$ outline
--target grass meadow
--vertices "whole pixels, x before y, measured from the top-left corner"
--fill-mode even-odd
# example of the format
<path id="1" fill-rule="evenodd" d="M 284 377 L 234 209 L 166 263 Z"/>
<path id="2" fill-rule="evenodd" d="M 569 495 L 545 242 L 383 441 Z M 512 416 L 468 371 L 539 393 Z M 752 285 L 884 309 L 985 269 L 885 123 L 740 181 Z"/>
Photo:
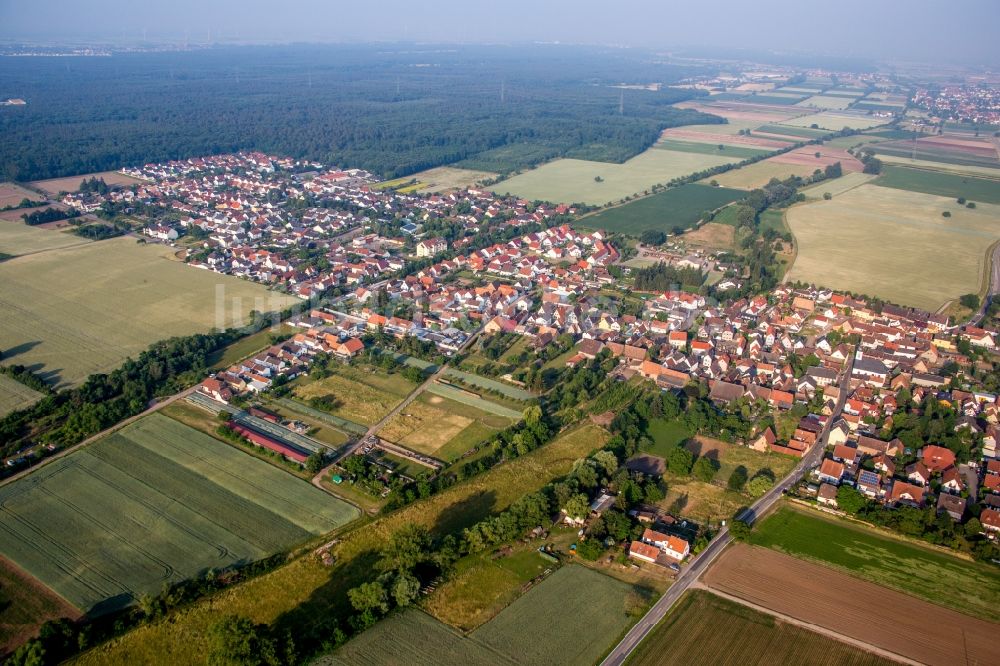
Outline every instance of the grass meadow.
<path id="1" fill-rule="evenodd" d="M 963 197 L 968 201 L 980 203 L 1000 204 L 1000 171 L 997 171 L 998 180 L 971 177 L 925 170 L 908 168 L 900 166 L 887 165 L 875 182 L 876 185 L 953 198 Z"/>
<path id="2" fill-rule="evenodd" d="M 996 222 L 1000 214 L 1000 205 L 978 204 L 976 209 L 968 209 L 948 198 L 865 183 L 825 201 L 815 201 L 789 207 L 785 217 L 797 241 L 798 255 L 789 275 L 790 279 L 881 297 L 890 301 L 934 311 L 943 303 L 962 294 L 979 292 L 985 268 L 987 248 L 1000 237 Z M 942 217 L 943 211 L 950 211 L 951 217 Z"/>
<path id="3" fill-rule="evenodd" d="M 665 183 L 676 177 L 687 175 L 709 167 L 740 161 L 738 157 L 674 151 L 654 147 L 621 164 L 571 159 L 558 159 L 499 183 L 492 188 L 498 193 L 511 193 L 526 199 L 566 203 L 607 204 L 650 189 L 654 184 Z M 603 182 L 595 181 L 599 176 Z"/>
<path id="4" fill-rule="evenodd" d="M 279 629 L 298 631 L 325 623 L 330 618 L 351 613 L 346 591 L 370 576 L 373 554 L 400 528 L 413 524 L 425 526 L 437 535 L 454 533 L 488 516 L 503 510 L 520 497 L 569 472 L 576 461 L 602 446 L 608 439 L 607 431 L 592 425 L 587 425 L 566 432 L 545 446 L 435 495 L 346 532 L 332 552 L 336 560 L 332 567 L 326 567 L 313 557 L 300 557 L 266 575 L 245 582 L 172 615 L 169 620 L 146 625 L 81 656 L 78 664 L 128 663 L 171 664 L 196 662 L 207 652 L 207 630 L 223 614 L 242 614 L 257 622 L 271 623 Z"/>
<path id="5" fill-rule="evenodd" d="M 693 590 L 686 593 L 675 607 L 639 645 L 626 662 L 630 666 L 685 666 L 692 663 L 703 663 L 721 666 L 769 666 L 773 664 L 810 664 L 816 666 L 890 666 L 894 662 L 805 629 L 782 622 L 771 616 L 702 590 Z"/>
<path id="6" fill-rule="evenodd" d="M 238 563 L 257 560 L 345 524 L 359 515 L 352 507 L 271 466 L 168 417 L 153 414 L 88 447 L 75 452 L 0 489 L 0 552 L 82 610 L 96 614 L 124 607 L 145 593 L 158 593 L 164 583 L 175 582 Z"/>
<path id="7" fill-rule="evenodd" d="M 501 429 L 512 423 L 512 419 L 496 415 L 438 395 L 424 393 L 391 419 L 379 433 L 381 437 L 415 451 L 447 461 L 454 460 Z"/>
<path id="8" fill-rule="evenodd" d="M 695 225 L 701 218 L 702 213 L 710 211 L 742 198 L 746 195 L 743 191 L 700 184 L 686 184 L 679 187 L 672 188 L 580 219 L 577 226 L 623 233 L 638 236 L 645 230 L 654 229 L 670 233 L 675 226 L 687 229 Z"/>
<path id="9" fill-rule="evenodd" d="M 931 548 L 883 535 L 864 526 L 785 505 L 765 519 L 752 533 L 752 543 L 774 549 L 796 557 L 820 562 L 859 577 L 959 611 L 996 622 L 1000 619 L 1000 573 L 988 564 L 972 562 Z"/>
<path id="10" fill-rule="evenodd" d="M 397 614 L 347 643 L 331 657 L 318 660 L 319 664 L 397 663 L 464 666 L 468 664 L 588 664 L 597 662 L 635 620 L 635 612 L 641 608 L 629 585 L 583 567 L 566 565 L 556 571 L 485 624 L 465 636 L 420 611 L 410 610 Z"/>
<path id="11" fill-rule="evenodd" d="M 314 397 L 333 396 L 338 405 L 329 411 L 335 416 L 368 426 L 375 424 L 387 414 L 415 388 L 414 384 L 399 374 L 390 375 L 383 372 L 367 368 L 363 370 L 358 368 L 338 365 L 334 374 L 322 379 L 314 380 L 297 381 L 293 393 L 297 399 L 305 403 Z"/>
<path id="12" fill-rule="evenodd" d="M 258 284 L 193 268 L 163 257 L 163 248 L 137 244 L 132 238 L 117 238 L 11 259 L 0 264 L 0 307 L 6 314 L 0 326 L 0 348 L 4 349 L 5 361 L 29 366 L 55 386 L 76 385 L 94 372 L 109 372 L 130 356 L 134 357 L 152 343 L 168 337 L 208 331 L 214 327 L 239 324 L 251 309 L 266 312 L 286 307 L 298 299 L 271 291 Z"/>

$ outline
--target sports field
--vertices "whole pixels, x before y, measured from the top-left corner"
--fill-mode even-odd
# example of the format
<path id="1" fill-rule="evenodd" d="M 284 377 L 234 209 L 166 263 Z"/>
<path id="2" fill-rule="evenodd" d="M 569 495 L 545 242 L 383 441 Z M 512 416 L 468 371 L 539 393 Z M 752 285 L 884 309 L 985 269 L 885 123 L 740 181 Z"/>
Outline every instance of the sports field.
<path id="1" fill-rule="evenodd" d="M 837 131 L 847 127 L 854 129 L 864 129 L 885 124 L 888 120 L 862 115 L 827 113 L 817 113 L 784 121 L 780 124 L 796 127 L 811 128 L 814 124 L 823 129 Z"/>
<path id="2" fill-rule="evenodd" d="M 677 605 L 640 644 L 626 662 L 631 666 L 687 665 L 697 663 L 727 666 L 786 664 L 809 664 L 815 666 L 890 666 L 894 662 L 813 632 L 778 620 L 771 616 L 702 590 L 692 590 L 685 594 Z"/>
<path id="3" fill-rule="evenodd" d="M 141 594 L 159 592 L 163 584 L 201 575 L 204 571 L 258 559 L 334 529 L 359 516 L 357 510 L 302 481 L 213 438 L 169 418 L 154 414 L 0 489 L 0 553 L 83 610 L 98 613 L 119 609 L 133 602 Z"/>
<path id="4" fill-rule="evenodd" d="M 744 197 L 743 191 L 721 187 L 714 187 L 703 184 L 686 184 L 679 187 L 669 189 L 580 219 L 578 225 L 585 228 L 600 229 L 638 236 L 645 230 L 654 229 L 670 233 L 676 227 L 687 229 L 695 225 L 701 218 L 702 213 L 713 210 Z"/>
<path id="5" fill-rule="evenodd" d="M 134 357 L 152 343 L 171 336 L 186 335 L 240 323 L 251 308 L 261 312 L 275 311 L 299 300 L 246 281 L 193 268 L 164 258 L 162 248 L 137 244 L 132 238 L 118 238 L 16 258 L 0 263 L 0 309 L 6 314 L 0 321 L 0 347 L 4 350 L 5 362 L 40 366 L 40 373 L 55 386 L 78 384 L 91 373 L 111 371 L 129 356 Z"/>
<path id="6" fill-rule="evenodd" d="M 224 593 L 195 604 L 165 621 L 143 626 L 82 656 L 78 662 L 84 664 L 135 663 L 168 665 L 197 662 L 206 653 L 207 631 L 222 614 L 242 614 L 257 622 L 278 623 L 279 629 L 287 628 L 291 631 L 308 631 L 311 627 L 326 626 L 331 617 L 343 620 L 351 613 L 346 591 L 368 577 L 371 571 L 371 554 L 385 545 L 390 535 L 402 527 L 415 524 L 427 527 L 436 535 L 455 533 L 489 515 L 501 512 L 526 493 L 535 491 L 553 479 L 568 473 L 576 461 L 604 445 L 608 438 L 607 432 L 593 425 L 588 425 L 567 432 L 535 451 L 498 466 L 483 474 L 345 533 L 333 552 L 336 559 L 333 567 L 326 567 L 313 557 L 300 558 L 266 575 L 230 589 Z"/>
<path id="7" fill-rule="evenodd" d="M 43 397 L 43 394 L 6 375 L 0 375 L 0 418 L 14 411 L 27 408 L 34 404 Z"/>
<path id="8" fill-rule="evenodd" d="M 803 510 L 783 506 L 755 528 L 752 538 L 754 544 L 769 547 L 797 557 L 819 561 L 860 577 L 975 616 L 1000 621 L 1000 572 L 987 564 L 971 562 L 942 552 L 886 536 L 868 528 Z"/>
<path id="9" fill-rule="evenodd" d="M 497 177 L 497 173 L 450 167 L 436 167 L 410 176 L 423 184 L 419 192 L 440 192 L 473 187 L 477 182 Z"/>
<path id="10" fill-rule="evenodd" d="M 949 198 L 868 184 L 864 184 L 825 201 L 815 201 L 793 206 L 787 210 L 786 219 L 797 240 L 798 254 L 789 278 L 880 297 L 890 301 L 934 311 L 944 302 L 960 295 L 979 292 L 986 261 L 986 250 L 1000 235 L 996 222 L 1000 214 L 1000 206 L 980 203 L 976 209 L 968 209 Z M 950 218 L 941 216 L 944 211 L 952 213 Z"/>
<path id="11" fill-rule="evenodd" d="M 407 610 L 384 621 L 349 642 L 329 658 L 317 660 L 316 664 L 393 664 L 397 663 L 464 666 L 468 664 L 590 664 L 596 662 L 634 621 L 633 611 L 637 609 L 631 586 L 584 567 L 566 566 L 556 571 L 494 618 L 465 637 L 446 625 L 417 610 Z"/>
<path id="12" fill-rule="evenodd" d="M 362 369 L 345 366 L 336 366 L 334 375 L 315 381 L 307 380 L 294 388 L 294 396 L 307 405 L 312 398 L 331 396 L 336 407 L 324 411 L 353 422 L 369 426 L 378 422 L 408 395 L 416 386 L 411 382 L 398 374 L 390 375 L 368 368 Z"/>
<path id="13" fill-rule="evenodd" d="M 558 159 L 494 185 L 494 191 L 501 194 L 510 193 L 526 199 L 568 203 L 582 203 L 600 205 L 618 201 L 627 196 L 646 191 L 655 184 L 666 183 L 676 177 L 683 176 L 714 166 L 740 161 L 741 158 L 667 150 L 654 147 L 621 164 L 568 159 Z M 603 182 L 595 181 L 599 177 Z"/>
<path id="14" fill-rule="evenodd" d="M 0 253 L 16 256 L 43 251 L 87 244 L 92 241 L 66 232 L 44 229 L 32 226 L 26 225 L 19 221 L 0 221 Z"/>
<path id="15" fill-rule="evenodd" d="M 388 421 L 378 435 L 383 438 L 418 452 L 448 461 L 456 458 L 511 423 L 512 419 L 495 415 L 438 395 L 424 393 Z"/>
<path id="16" fill-rule="evenodd" d="M 964 197 L 967 201 L 1000 204 L 1000 180 L 992 180 L 897 166 L 886 165 L 874 184 L 883 186 L 953 198 Z M 1000 178 L 1000 170 L 996 173 Z"/>

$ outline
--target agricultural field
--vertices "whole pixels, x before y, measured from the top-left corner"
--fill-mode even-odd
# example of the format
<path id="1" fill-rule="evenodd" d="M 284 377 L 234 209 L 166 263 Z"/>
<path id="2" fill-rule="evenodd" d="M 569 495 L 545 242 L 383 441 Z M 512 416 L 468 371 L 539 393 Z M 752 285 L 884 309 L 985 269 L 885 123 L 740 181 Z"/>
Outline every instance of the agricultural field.
<path id="1" fill-rule="evenodd" d="M 558 159 L 499 183 L 492 188 L 499 194 L 510 193 L 529 200 L 544 200 L 559 203 L 583 203 L 597 205 L 620 201 L 626 197 L 643 192 L 658 184 L 714 166 L 740 161 L 740 158 L 666 150 L 653 147 L 621 164 L 571 159 Z M 601 178 L 601 183 L 594 179 Z"/>
<path id="2" fill-rule="evenodd" d="M 336 406 L 328 411 L 333 415 L 357 423 L 369 426 L 378 422 L 408 395 L 416 386 L 399 374 L 389 375 L 381 371 L 369 368 L 361 369 L 348 366 L 336 366 L 334 375 L 318 380 L 307 380 L 295 383 L 293 395 L 303 403 L 308 403 L 312 398 L 331 396 L 335 399 Z"/>
<path id="3" fill-rule="evenodd" d="M 0 374 L 0 418 L 14 411 L 27 408 L 41 400 L 43 394 L 6 375 Z"/>
<path id="4" fill-rule="evenodd" d="M 6 208 L 10 206 L 17 206 L 20 202 L 26 198 L 35 201 L 39 201 L 40 197 L 37 193 L 10 182 L 0 182 L 0 208 Z M 24 211 L 18 211 L 19 214 Z"/>
<path id="5" fill-rule="evenodd" d="M 522 586 L 549 569 L 559 566 L 542 557 L 534 545 L 520 547 L 515 553 L 497 558 L 491 553 L 485 552 L 467 556 L 458 561 L 446 580 L 421 604 L 426 611 L 439 620 L 466 633 L 471 631 L 493 618 L 523 593 Z"/>
<path id="6" fill-rule="evenodd" d="M 980 203 L 1000 204 L 1000 180 L 993 180 L 897 166 L 886 165 L 874 184 L 882 186 L 953 198 L 963 197 L 969 201 Z M 996 174 L 1000 178 L 1000 170 Z"/>
<path id="7" fill-rule="evenodd" d="M 949 666 L 956 663 L 979 664 L 1000 663 L 1000 643 L 995 639 L 1000 625 L 963 614 L 857 578 L 822 565 L 795 558 L 770 549 L 737 543 L 725 551 L 703 577 L 703 583 L 710 588 L 782 615 L 788 616 L 861 641 L 918 662 L 935 666 Z"/>
<path id="8" fill-rule="evenodd" d="M 674 151 L 695 153 L 718 156 L 733 157 L 744 159 L 765 155 L 773 151 L 761 148 L 738 145 L 727 145 L 723 142 L 716 144 L 706 142 L 686 141 L 671 139 L 664 139 L 655 144 L 656 148 Z"/>
<path id="9" fill-rule="evenodd" d="M 569 472 L 576 460 L 603 446 L 610 435 L 592 424 L 566 432 L 537 450 L 499 466 L 481 475 L 345 533 L 333 552 L 336 561 L 333 567 L 326 567 L 313 557 L 299 558 L 264 576 L 248 581 L 172 615 L 170 619 L 142 626 L 81 656 L 79 664 L 133 663 L 173 665 L 179 663 L 192 663 L 206 653 L 207 629 L 223 614 L 241 614 L 255 622 L 274 623 L 278 629 L 301 631 L 324 624 L 331 616 L 350 613 L 346 592 L 370 572 L 371 553 L 384 545 L 392 533 L 404 526 L 415 524 L 427 527 L 436 535 L 454 533 L 489 515 L 503 510 L 520 497 Z"/>
<path id="10" fill-rule="evenodd" d="M 55 196 L 62 192 L 76 192 L 80 188 L 82 181 L 93 177 L 104 180 L 108 186 L 127 186 L 143 182 L 138 179 L 130 177 L 116 171 L 106 171 L 75 176 L 36 181 L 29 183 L 32 187 L 42 190 L 51 196 Z"/>
<path id="11" fill-rule="evenodd" d="M 980 203 L 976 209 L 968 209 L 949 198 L 866 184 L 838 195 L 827 201 L 815 201 L 789 207 L 785 217 L 797 240 L 798 256 L 789 274 L 790 279 L 882 297 L 892 302 L 914 306 L 934 311 L 944 302 L 965 293 L 979 292 L 986 262 L 986 250 L 1000 235 L 995 222 L 1000 214 L 1000 206 Z M 944 211 L 951 212 L 951 217 L 942 217 Z"/>
<path id="12" fill-rule="evenodd" d="M 838 131 L 846 127 L 853 129 L 866 129 L 887 123 L 886 119 L 876 118 L 871 116 L 830 113 L 817 113 L 796 118 L 785 121 L 780 124 L 796 127 L 812 128 L 815 124 L 821 129 Z"/>
<path id="13" fill-rule="evenodd" d="M 725 147 L 723 152 L 732 148 L 736 148 L 767 152 L 786 147 L 791 141 L 777 138 L 740 135 L 730 131 L 736 126 L 738 130 L 749 129 L 755 129 L 757 122 L 720 125 L 687 126 L 680 128 L 672 128 L 664 131 L 655 147 L 666 147 L 687 144 L 687 150 L 695 150 L 690 145 L 704 146 L 703 150 L 713 150 L 717 151 L 706 154 L 723 154 L 717 150 L 720 143 Z"/>
<path id="14" fill-rule="evenodd" d="M 934 170 L 944 172 L 950 172 L 980 177 L 995 178 L 1000 178 L 1000 171 L 996 167 L 954 163 L 948 163 L 933 159 L 914 159 L 908 155 L 899 155 L 879 154 L 878 158 L 884 163 L 890 165 L 897 165 Z"/>
<path id="15" fill-rule="evenodd" d="M 426 392 L 479 410 L 515 421 L 522 417 L 523 409 L 514 409 L 485 398 L 456 386 L 436 382 L 431 384 L 426 388 Z"/>
<path id="16" fill-rule="evenodd" d="M 975 165 L 989 167 L 1000 167 L 997 148 L 992 140 L 963 134 L 950 134 L 943 135 L 925 136 L 915 140 L 892 141 L 878 144 L 874 149 L 877 153 L 937 161 L 946 163 Z"/>
<path id="17" fill-rule="evenodd" d="M 35 635 L 43 622 L 65 618 L 76 619 L 80 614 L 78 610 L 21 571 L 10 562 L 0 556 L 0 655 L 6 654 Z"/>
<path id="18" fill-rule="evenodd" d="M 870 174 L 866 174 L 859 172 L 851 172 L 832 180 L 826 180 L 811 186 L 798 190 L 809 199 L 822 199 L 824 193 L 829 193 L 833 196 L 838 196 L 854 188 L 871 181 L 875 176 Z"/>
<path id="19" fill-rule="evenodd" d="M 77 385 L 92 373 L 110 371 L 157 340 L 240 324 L 250 309 L 265 312 L 281 309 L 299 300 L 243 280 L 198 270 L 164 258 L 162 248 L 136 244 L 134 239 L 118 238 L 11 259 L 0 264 L 0 307 L 7 315 L 0 324 L 0 348 L 4 349 L 5 361 L 38 367 L 38 372 L 54 386 Z"/>
<path id="20" fill-rule="evenodd" d="M 90 240 L 69 233 L 39 228 L 12 221 L 0 221 L 0 253 L 7 255 L 16 256 L 69 247 L 88 244 Z"/>
<path id="21" fill-rule="evenodd" d="M 755 129 L 757 132 L 792 137 L 801 140 L 809 140 L 824 137 L 830 134 L 830 130 L 816 129 L 805 127 L 796 127 L 788 125 L 778 124 L 767 124 Z"/>
<path id="22" fill-rule="evenodd" d="M 713 222 L 703 224 L 696 229 L 690 230 L 684 234 L 681 238 L 687 247 L 714 250 L 732 251 L 735 247 L 735 224 L 720 223 L 717 216 Z M 646 265 L 651 264 L 646 259 L 638 261 L 646 261 Z"/>
<path id="23" fill-rule="evenodd" d="M 752 535 L 752 543 L 836 568 L 850 574 L 962 612 L 1000 622 L 1000 572 L 987 564 L 971 562 L 934 549 L 882 534 L 866 527 L 799 509 L 783 506 L 759 525 Z"/>
<path id="24" fill-rule="evenodd" d="M 645 230 L 656 229 L 670 234 L 675 227 L 690 228 L 698 222 L 704 212 L 710 211 L 742 198 L 746 194 L 741 191 L 724 187 L 714 187 L 702 184 L 686 184 L 679 187 L 669 189 L 580 219 L 578 225 L 585 228 L 602 229 L 638 236 Z"/>
<path id="25" fill-rule="evenodd" d="M 780 162 L 771 158 L 712 177 L 700 182 L 703 184 L 715 180 L 721 187 L 748 190 L 762 187 L 774 178 L 782 180 L 792 176 L 806 177 L 812 175 L 816 169 L 823 167 L 810 164 L 792 164 Z"/>
<path id="26" fill-rule="evenodd" d="M 419 191 L 423 193 L 442 192 L 459 189 L 463 189 L 475 186 L 478 182 L 494 178 L 499 174 L 491 172 L 451 167 L 439 167 L 416 173 L 411 177 L 423 184 Z"/>
<path id="27" fill-rule="evenodd" d="M 848 108 L 855 100 L 850 97 L 833 96 L 825 95 L 817 95 L 809 97 L 797 103 L 796 106 L 815 108 L 829 110 L 843 110 Z"/>
<path id="28" fill-rule="evenodd" d="M 587 664 L 596 662 L 634 621 L 644 602 L 626 584 L 580 566 L 567 566 L 559 569 L 487 623 L 465 636 L 415 610 L 397 614 L 349 642 L 329 658 L 318 660 L 316 664 L 383 664 L 396 663 L 464 666 L 468 664 Z"/>
<path id="29" fill-rule="evenodd" d="M 495 415 L 437 395 L 424 393 L 386 423 L 379 435 L 383 438 L 417 452 L 449 461 L 457 458 L 501 429 L 512 423 L 511 419 Z"/>
<path id="30" fill-rule="evenodd" d="M 524 389 L 496 380 L 452 368 L 448 368 L 445 372 L 445 376 L 457 379 L 466 384 L 485 390 L 496 392 L 514 401 L 529 401 L 534 400 L 536 396 Z M 513 352 L 515 348 L 519 348 L 517 341 L 507 352 Z M 527 338 L 522 337 L 518 342 L 526 342 Z"/>
<path id="31" fill-rule="evenodd" d="M 153 414 L 98 442 L 64 457 L 0 489 L 0 553 L 79 608 L 96 615 L 132 604 L 141 594 L 158 592 L 164 584 L 199 576 L 205 570 L 256 560 L 337 528 L 358 517 L 356 509 L 271 466 L 165 416 Z"/>
<path id="32" fill-rule="evenodd" d="M 769 666 L 773 664 L 810 664 L 816 666 L 889 666 L 896 663 L 841 642 L 779 620 L 773 617 L 703 590 L 696 589 L 688 592 L 636 649 L 626 662 L 631 666 L 686 666 L 692 663 L 707 663 L 719 666 Z"/>

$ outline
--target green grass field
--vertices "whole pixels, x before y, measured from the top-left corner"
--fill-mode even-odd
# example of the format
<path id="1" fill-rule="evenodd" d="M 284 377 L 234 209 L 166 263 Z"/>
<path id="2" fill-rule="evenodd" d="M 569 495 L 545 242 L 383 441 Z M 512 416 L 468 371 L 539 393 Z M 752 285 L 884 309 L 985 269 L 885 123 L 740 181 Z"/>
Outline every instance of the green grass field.
<path id="1" fill-rule="evenodd" d="M 668 233 L 675 227 L 690 228 L 699 221 L 701 214 L 742 198 L 746 194 L 738 190 L 698 184 L 687 184 L 605 210 L 579 220 L 578 226 L 619 232 L 639 236 L 644 230 L 657 229 Z"/>
<path id="2" fill-rule="evenodd" d="M 880 175 L 873 183 L 877 185 L 953 198 L 963 197 L 970 202 L 1000 204 L 1000 180 L 993 180 L 890 165 L 886 165 Z"/>
<path id="3" fill-rule="evenodd" d="M 764 133 L 771 133 L 789 136 L 800 137 L 805 140 L 823 137 L 830 133 L 828 130 L 814 129 L 807 127 L 798 127 L 780 124 L 769 124 L 758 127 L 757 131 Z"/>
<path id="4" fill-rule="evenodd" d="M 693 142 L 668 139 L 664 139 L 655 144 L 656 148 L 682 152 L 686 152 L 739 158 L 744 159 L 767 154 L 774 151 L 746 146 Z"/>
<path id="5" fill-rule="evenodd" d="M 843 110 L 848 108 L 855 100 L 851 97 L 822 95 L 816 95 L 807 98 L 797 103 L 797 106 L 815 108 L 829 110 Z"/>
<path id="6" fill-rule="evenodd" d="M 205 570 L 255 560 L 341 526 L 359 515 L 353 507 L 229 446 L 167 417 L 153 414 L 88 447 L 78 451 L 0 489 L 0 548 L 5 556 L 83 610 L 96 613 L 118 609 L 134 601 L 141 594 L 158 592 L 163 584 L 201 575 Z"/>
<path id="7" fill-rule="evenodd" d="M 654 184 L 664 184 L 676 177 L 683 176 L 714 166 L 740 161 L 740 158 L 652 148 L 621 164 L 571 159 L 558 159 L 499 183 L 492 188 L 498 193 L 511 193 L 530 200 L 545 200 L 555 202 L 600 205 L 619 201 L 626 197 L 649 190 Z M 603 182 L 594 181 L 599 176 Z"/>
<path id="8" fill-rule="evenodd" d="M 0 263 L 0 308 L 5 314 L 4 326 L 0 326 L 0 346 L 4 351 L 4 362 L 41 366 L 40 374 L 56 386 L 76 385 L 94 372 L 110 372 L 129 356 L 135 357 L 152 343 L 171 336 L 188 335 L 242 322 L 242 318 L 252 309 L 262 312 L 278 310 L 299 300 L 244 280 L 197 269 L 164 258 L 164 248 L 137 244 L 132 238 L 118 238 L 15 258 Z"/>
<path id="9" fill-rule="evenodd" d="M 653 444 L 645 453 L 666 458 L 672 450 L 693 435 L 681 421 L 669 421 L 661 418 L 652 420 L 648 424 L 647 433 L 653 440 Z"/>
<path id="10" fill-rule="evenodd" d="M 497 392 L 513 400 L 520 401 L 531 401 L 536 397 L 530 392 L 523 389 L 503 382 L 453 368 L 448 368 L 445 372 L 446 376 L 458 379 L 466 384 L 488 390 Z M 516 344 L 511 347 L 518 346 Z"/>
<path id="11" fill-rule="evenodd" d="M 868 528 L 803 510 L 783 506 L 754 529 L 751 542 L 795 556 L 828 564 L 864 579 L 911 594 L 959 611 L 996 622 L 1000 619 L 1000 572 L 986 564 L 972 562 L 932 549 L 882 535 Z"/>
<path id="12" fill-rule="evenodd" d="M 347 643 L 330 658 L 317 660 L 316 664 L 390 664 L 395 663 L 464 666 L 468 664 L 588 664 L 596 662 L 635 620 L 633 614 L 639 607 L 631 586 L 580 566 L 567 566 L 559 569 L 492 619 L 466 637 L 419 611 L 411 610 L 397 614 Z"/>
<path id="13" fill-rule="evenodd" d="M 131 663 L 158 664 L 196 663 L 207 653 L 207 630 L 224 613 L 244 614 L 255 622 L 275 623 L 279 629 L 298 631 L 323 623 L 330 617 L 345 619 L 351 612 L 346 591 L 371 575 L 372 552 L 384 546 L 391 535 L 402 527 L 415 524 L 427 527 L 436 535 L 455 533 L 485 517 L 502 511 L 520 497 L 569 472 L 576 461 L 604 445 L 608 438 L 607 432 L 593 425 L 586 425 L 567 432 L 543 447 L 430 497 L 346 532 L 332 552 L 336 559 L 334 566 L 326 567 L 313 557 L 299 558 L 262 577 L 256 578 L 189 607 L 163 621 L 143 626 L 84 655 L 78 661 L 83 664 Z"/>
<path id="14" fill-rule="evenodd" d="M 426 392 L 486 412 L 515 421 L 521 418 L 524 409 L 514 409 L 494 402 L 486 397 L 478 397 L 471 395 L 461 388 L 441 383 L 432 383 L 427 387 Z"/>
<path id="15" fill-rule="evenodd" d="M 298 402 L 308 403 L 310 399 L 323 396 L 334 396 L 338 405 L 329 411 L 334 416 L 368 426 L 377 423 L 408 395 L 417 386 L 399 374 L 388 374 L 379 370 L 339 365 L 333 368 L 335 374 L 318 380 L 306 379 L 296 381 L 293 393 Z"/>
<path id="16" fill-rule="evenodd" d="M 780 621 L 770 616 L 700 589 L 686 592 L 677 605 L 640 644 L 626 662 L 630 666 L 688 665 L 694 662 L 724 666 L 788 664 L 808 664 L 815 666 L 890 666 L 893 662 L 824 636 Z"/>
<path id="17" fill-rule="evenodd" d="M 815 201 L 789 207 L 785 217 L 797 240 L 798 255 L 789 275 L 790 279 L 881 297 L 893 302 L 934 311 L 944 302 L 966 293 L 977 293 L 980 289 L 988 248 L 1000 235 L 996 222 L 1000 215 L 1000 205 L 978 204 L 976 209 L 968 209 L 956 203 L 954 199 L 869 184 L 864 184 L 836 196 L 829 201 Z M 952 214 L 948 219 L 942 216 L 944 210 Z"/>
<path id="18" fill-rule="evenodd" d="M 7 375 L 0 375 L 0 418 L 14 411 L 27 408 L 39 401 L 43 396 L 43 394 L 28 387 Z"/>

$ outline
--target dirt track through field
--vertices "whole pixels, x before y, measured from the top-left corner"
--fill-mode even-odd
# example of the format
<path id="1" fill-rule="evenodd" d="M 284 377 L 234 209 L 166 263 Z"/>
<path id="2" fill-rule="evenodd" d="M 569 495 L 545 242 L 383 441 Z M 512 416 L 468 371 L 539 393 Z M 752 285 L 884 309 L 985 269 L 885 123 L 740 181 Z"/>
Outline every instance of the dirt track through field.
<path id="1" fill-rule="evenodd" d="M 838 571 L 764 548 L 738 544 L 722 555 L 703 578 L 707 587 L 745 600 L 753 604 L 926 664 L 948 666 L 959 663 L 982 665 L 1000 663 L 1000 625 L 971 617 L 853 577 Z"/>

